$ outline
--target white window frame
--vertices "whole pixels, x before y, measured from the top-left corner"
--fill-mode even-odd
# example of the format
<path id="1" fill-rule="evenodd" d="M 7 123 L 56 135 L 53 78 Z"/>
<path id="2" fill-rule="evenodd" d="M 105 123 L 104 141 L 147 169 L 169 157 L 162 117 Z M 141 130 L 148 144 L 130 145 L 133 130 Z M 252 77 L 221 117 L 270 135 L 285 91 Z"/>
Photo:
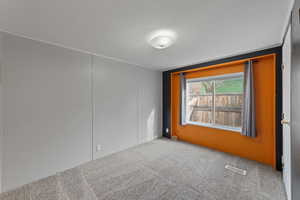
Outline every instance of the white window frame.
<path id="1" fill-rule="evenodd" d="M 215 104 L 215 81 L 218 80 L 224 80 L 229 79 L 240 78 L 244 76 L 244 73 L 242 72 L 238 72 L 240 73 L 233 73 L 215 76 L 209 76 L 205 77 L 197 78 L 186 79 L 186 87 L 189 83 L 203 81 L 213 81 L 214 87 L 213 86 L 214 89 L 212 95 L 213 100 L 212 117 L 213 115 L 212 123 L 207 123 L 195 122 L 191 121 L 188 119 L 186 119 L 186 124 L 212 128 L 226 130 L 236 132 L 241 132 L 241 128 L 234 127 L 228 126 L 219 125 L 215 124 L 215 109 L 216 111 Z M 187 87 L 186 89 L 185 87 L 186 91 L 187 91 Z M 184 97 L 187 98 L 187 96 Z"/>

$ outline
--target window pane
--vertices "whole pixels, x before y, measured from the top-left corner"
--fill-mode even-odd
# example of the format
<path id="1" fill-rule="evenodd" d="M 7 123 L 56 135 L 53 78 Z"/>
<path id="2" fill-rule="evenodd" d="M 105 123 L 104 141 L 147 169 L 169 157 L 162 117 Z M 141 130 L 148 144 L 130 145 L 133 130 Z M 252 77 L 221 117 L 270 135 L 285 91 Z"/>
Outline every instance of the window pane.
<path id="1" fill-rule="evenodd" d="M 212 123 L 213 117 L 212 119 L 213 105 L 213 82 L 211 81 L 199 81 L 195 82 L 187 82 L 186 105 L 186 121 L 196 122 L 203 123 Z"/>
<path id="2" fill-rule="evenodd" d="M 241 77 L 237 78 L 228 79 L 220 80 L 216 80 L 215 85 L 215 96 L 216 94 L 215 101 L 215 123 L 216 125 L 220 125 L 240 128 L 241 126 L 242 109 L 243 99 L 243 79 L 244 78 Z"/>

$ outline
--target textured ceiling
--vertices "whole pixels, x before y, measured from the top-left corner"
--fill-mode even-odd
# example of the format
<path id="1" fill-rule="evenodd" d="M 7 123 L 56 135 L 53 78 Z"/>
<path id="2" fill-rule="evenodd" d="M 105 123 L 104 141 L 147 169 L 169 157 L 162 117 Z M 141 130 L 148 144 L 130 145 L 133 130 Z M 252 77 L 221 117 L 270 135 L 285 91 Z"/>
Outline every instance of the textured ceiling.
<path id="1" fill-rule="evenodd" d="M 281 42 L 285 26 L 287 22 L 292 0 L 183 0 L 72 0 L 0 0 L 0 30 L 14 34 L 67 47 L 113 58 L 153 69 L 163 70 L 197 63 L 279 45 Z M 176 43 L 168 49 L 156 50 L 147 44 L 147 35 L 158 29 L 170 29 L 175 31 L 178 36 Z"/>

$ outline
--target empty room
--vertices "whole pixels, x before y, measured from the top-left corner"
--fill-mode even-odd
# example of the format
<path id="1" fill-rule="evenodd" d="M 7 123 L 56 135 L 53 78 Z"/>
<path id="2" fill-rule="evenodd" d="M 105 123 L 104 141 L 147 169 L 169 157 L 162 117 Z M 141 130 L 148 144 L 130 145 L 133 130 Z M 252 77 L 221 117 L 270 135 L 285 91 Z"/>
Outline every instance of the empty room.
<path id="1" fill-rule="evenodd" d="M 207 0 L 163 0 L 159 1 L 131 0 L 0 0 L 0 200 L 300 200 L 300 0 L 229 0 L 225 1 Z"/>

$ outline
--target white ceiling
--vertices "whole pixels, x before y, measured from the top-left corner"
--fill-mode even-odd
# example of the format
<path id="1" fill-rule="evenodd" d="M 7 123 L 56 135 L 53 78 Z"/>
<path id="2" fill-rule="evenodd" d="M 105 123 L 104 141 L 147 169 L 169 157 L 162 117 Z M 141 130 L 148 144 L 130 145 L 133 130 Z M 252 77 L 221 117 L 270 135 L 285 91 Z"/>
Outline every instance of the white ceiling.
<path id="1" fill-rule="evenodd" d="M 0 0 L 0 30 L 14 34 L 63 46 L 113 58 L 145 67 L 162 70 L 198 63 L 219 58 L 243 53 L 275 46 L 281 43 L 285 25 L 287 22 L 292 0 Z M 147 37 L 149 33 L 158 29 L 170 29 L 175 31 L 178 36 L 176 43 L 168 49 L 156 50 L 147 44 Z"/>

